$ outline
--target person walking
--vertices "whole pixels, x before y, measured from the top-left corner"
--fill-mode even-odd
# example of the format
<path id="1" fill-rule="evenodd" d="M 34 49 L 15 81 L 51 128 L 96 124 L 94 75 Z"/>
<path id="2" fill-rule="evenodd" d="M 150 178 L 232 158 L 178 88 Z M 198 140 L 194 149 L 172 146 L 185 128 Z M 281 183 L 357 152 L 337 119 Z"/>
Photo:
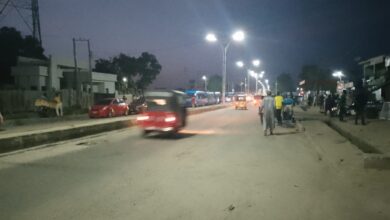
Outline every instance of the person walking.
<path id="1" fill-rule="evenodd" d="M 339 101 L 339 120 L 341 121 L 345 121 L 344 118 L 344 117 L 346 114 L 346 90 L 343 90 L 342 94 Z"/>
<path id="2" fill-rule="evenodd" d="M 324 113 L 326 116 L 329 110 L 330 117 L 332 114 L 332 110 L 334 101 L 332 95 L 333 94 L 330 94 L 326 97 L 325 102 L 325 111 Z"/>
<path id="3" fill-rule="evenodd" d="M 56 114 L 59 118 L 60 115 L 62 118 L 63 114 L 63 105 L 61 99 L 60 93 L 57 93 L 55 97 L 54 96 L 54 100 L 55 106 Z"/>
<path id="4" fill-rule="evenodd" d="M 263 118 L 264 112 L 263 114 L 262 106 L 264 98 L 263 94 L 262 96 L 261 94 L 259 101 L 259 113 L 261 125 L 263 125 Z"/>
<path id="5" fill-rule="evenodd" d="M 361 124 L 364 125 L 367 123 L 365 122 L 366 106 L 368 97 L 367 96 L 367 92 L 363 86 L 360 85 L 356 87 L 355 104 L 355 112 L 356 110 L 355 119 L 355 123 L 357 126 L 359 117 L 361 118 Z"/>
<path id="6" fill-rule="evenodd" d="M 269 128 L 270 132 L 270 135 L 273 135 L 273 130 L 275 126 L 274 119 L 275 102 L 273 97 L 271 91 L 267 91 L 267 96 L 263 99 L 261 107 L 260 112 L 263 112 L 263 122 L 264 136 L 267 136 L 267 131 Z"/>
<path id="7" fill-rule="evenodd" d="M 280 94 L 280 92 L 277 92 L 277 96 L 275 96 L 275 108 L 276 116 L 278 123 L 278 125 L 282 125 L 282 114 L 281 116 L 282 112 L 283 102 L 283 98 Z"/>
<path id="8" fill-rule="evenodd" d="M 191 97 L 191 102 L 192 108 L 195 108 L 196 102 L 195 95 Z"/>

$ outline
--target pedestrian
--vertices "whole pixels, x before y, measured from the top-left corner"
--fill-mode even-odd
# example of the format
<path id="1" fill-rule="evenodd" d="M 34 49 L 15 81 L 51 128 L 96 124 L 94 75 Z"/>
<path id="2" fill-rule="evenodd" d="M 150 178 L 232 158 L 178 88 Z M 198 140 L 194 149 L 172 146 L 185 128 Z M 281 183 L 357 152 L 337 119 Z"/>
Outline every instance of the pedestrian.
<path id="1" fill-rule="evenodd" d="M 361 118 L 361 124 L 363 125 L 367 124 L 365 122 L 366 106 L 368 97 L 366 89 L 362 86 L 361 85 L 356 87 L 355 104 L 355 112 L 356 110 L 355 119 L 355 123 L 357 126 L 359 117 Z"/>
<path id="2" fill-rule="evenodd" d="M 323 112 L 324 110 L 324 106 L 325 98 L 324 94 L 321 93 L 319 97 L 319 106 L 320 112 Z"/>
<path id="3" fill-rule="evenodd" d="M 63 105 L 61 99 L 60 93 L 56 93 L 56 97 L 55 95 L 54 99 L 56 114 L 58 116 L 63 116 Z"/>
<path id="4" fill-rule="evenodd" d="M 323 114 L 327 115 L 328 111 L 329 111 L 330 116 L 332 113 L 333 103 L 333 99 L 332 94 L 330 94 L 326 97 L 325 102 L 325 113 Z"/>
<path id="5" fill-rule="evenodd" d="M 280 94 L 280 92 L 277 92 L 277 96 L 276 94 L 274 101 L 275 99 L 275 110 L 276 116 L 278 123 L 278 125 L 282 125 L 282 111 L 283 103 L 282 105 L 283 101 L 283 97 Z"/>
<path id="6" fill-rule="evenodd" d="M 262 96 L 261 94 L 259 101 L 259 113 L 261 125 L 263 125 L 263 118 L 264 112 L 263 114 L 262 106 L 264 98 L 263 94 Z"/>
<path id="7" fill-rule="evenodd" d="M 191 100 L 192 108 L 194 108 L 196 103 L 195 95 L 191 97 Z"/>
<path id="8" fill-rule="evenodd" d="M 127 97 L 124 95 L 123 94 L 122 100 L 127 104 L 128 104 L 127 101 Z"/>
<path id="9" fill-rule="evenodd" d="M 343 90 L 342 94 L 339 101 L 339 120 L 341 121 L 345 121 L 344 118 L 344 117 L 346 114 L 346 90 Z"/>
<path id="10" fill-rule="evenodd" d="M 273 135 L 273 131 L 275 126 L 274 119 L 275 101 L 270 90 L 267 93 L 267 96 L 263 99 L 260 111 L 263 113 L 263 122 L 264 136 L 267 136 L 267 131 L 269 128 L 270 132 L 270 135 Z"/>

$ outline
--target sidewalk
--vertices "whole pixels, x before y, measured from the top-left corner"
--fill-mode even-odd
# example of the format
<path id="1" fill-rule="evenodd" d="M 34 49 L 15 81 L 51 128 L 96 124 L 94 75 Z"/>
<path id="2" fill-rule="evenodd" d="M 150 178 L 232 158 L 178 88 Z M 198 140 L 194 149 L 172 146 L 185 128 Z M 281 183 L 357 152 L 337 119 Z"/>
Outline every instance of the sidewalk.
<path id="1" fill-rule="evenodd" d="M 312 107 L 307 109 L 303 109 L 297 105 L 294 110 L 297 119 L 302 121 L 309 120 L 320 120 L 325 122 L 332 128 L 351 141 L 355 145 L 368 157 L 379 157 L 382 161 L 384 157 L 386 160 L 390 160 L 390 120 L 366 119 L 366 126 L 359 124 L 355 126 L 354 116 L 350 116 L 346 117 L 346 122 L 340 122 L 337 117 L 332 117 L 326 116 L 319 112 L 319 107 Z"/>

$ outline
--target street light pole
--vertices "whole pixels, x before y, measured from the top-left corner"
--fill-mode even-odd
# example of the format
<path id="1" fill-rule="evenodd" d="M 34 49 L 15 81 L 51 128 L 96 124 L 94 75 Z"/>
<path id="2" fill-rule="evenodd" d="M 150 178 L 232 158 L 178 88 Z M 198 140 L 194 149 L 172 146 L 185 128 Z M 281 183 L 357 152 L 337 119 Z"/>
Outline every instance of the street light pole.
<path id="1" fill-rule="evenodd" d="M 256 80 L 256 84 L 254 85 L 256 85 L 255 88 L 256 88 L 255 95 L 258 91 L 258 76 L 259 76 L 256 72 L 256 78 L 255 76 Z"/>
<path id="2" fill-rule="evenodd" d="M 245 36 L 244 32 L 240 31 L 236 31 L 231 37 L 231 39 L 228 38 L 221 42 L 222 52 L 223 52 L 222 61 L 222 101 L 223 105 L 225 103 L 226 91 L 226 69 L 227 51 L 232 40 L 235 41 L 239 42 L 244 40 Z M 210 33 L 206 35 L 205 39 L 210 42 L 215 42 L 219 41 L 217 37 L 217 36 L 212 33 Z"/>
<path id="3" fill-rule="evenodd" d="M 223 53 L 222 68 L 222 102 L 224 105 L 225 101 L 226 83 L 226 69 L 227 51 L 229 46 L 229 42 L 222 44 Z"/>
<path id="4" fill-rule="evenodd" d="M 204 76 L 202 76 L 203 81 L 204 79 L 205 85 L 205 90 L 207 93 L 207 78 L 204 74 Z"/>

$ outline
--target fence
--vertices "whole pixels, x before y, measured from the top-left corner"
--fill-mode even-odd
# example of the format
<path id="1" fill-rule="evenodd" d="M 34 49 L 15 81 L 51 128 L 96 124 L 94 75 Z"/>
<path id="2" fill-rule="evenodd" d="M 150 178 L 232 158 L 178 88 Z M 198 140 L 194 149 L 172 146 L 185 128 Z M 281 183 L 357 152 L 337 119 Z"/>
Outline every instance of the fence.
<path id="1" fill-rule="evenodd" d="M 37 98 L 42 98 L 45 92 L 40 91 L 22 90 L 6 90 L 4 91 L 0 91 L 0 112 L 5 113 L 11 113 L 30 112 L 35 110 L 34 103 Z M 79 106 L 83 109 L 86 109 L 93 104 L 94 99 L 93 94 L 84 92 L 77 93 L 77 91 L 73 90 L 62 90 L 58 91 L 61 95 L 62 100 L 64 108 L 75 106 Z M 54 96 L 54 92 L 53 94 L 47 94 L 47 99 L 52 100 Z"/>

